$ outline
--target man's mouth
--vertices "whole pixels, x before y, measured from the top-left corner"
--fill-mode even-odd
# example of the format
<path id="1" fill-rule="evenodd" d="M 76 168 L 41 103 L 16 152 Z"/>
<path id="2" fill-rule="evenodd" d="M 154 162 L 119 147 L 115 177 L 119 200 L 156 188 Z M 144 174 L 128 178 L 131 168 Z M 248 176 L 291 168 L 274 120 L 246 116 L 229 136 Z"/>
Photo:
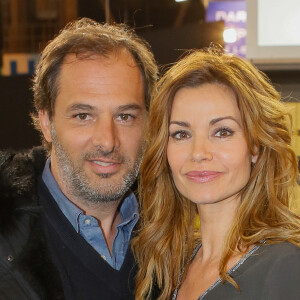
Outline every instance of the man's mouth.
<path id="1" fill-rule="evenodd" d="M 101 166 L 105 167 L 110 166 L 114 164 L 114 162 L 110 162 L 98 161 L 91 161 L 94 163 Z"/>
<path id="2" fill-rule="evenodd" d="M 87 161 L 90 165 L 96 174 L 114 174 L 119 171 L 122 165 L 121 161 L 104 158 L 101 159 L 95 159 L 87 160 Z"/>

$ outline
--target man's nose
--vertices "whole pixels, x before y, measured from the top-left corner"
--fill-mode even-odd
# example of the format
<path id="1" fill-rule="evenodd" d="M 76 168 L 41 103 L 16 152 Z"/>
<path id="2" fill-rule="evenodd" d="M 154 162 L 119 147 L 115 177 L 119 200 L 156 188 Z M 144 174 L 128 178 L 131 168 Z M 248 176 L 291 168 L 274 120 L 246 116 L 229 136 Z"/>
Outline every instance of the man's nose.
<path id="1" fill-rule="evenodd" d="M 92 142 L 95 147 L 100 148 L 105 152 L 109 153 L 114 151 L 114 149 L 119 147 L 118 129 L 112 117 L 106 116 L 96 121 L 93 130 L 92 138 Z"/>

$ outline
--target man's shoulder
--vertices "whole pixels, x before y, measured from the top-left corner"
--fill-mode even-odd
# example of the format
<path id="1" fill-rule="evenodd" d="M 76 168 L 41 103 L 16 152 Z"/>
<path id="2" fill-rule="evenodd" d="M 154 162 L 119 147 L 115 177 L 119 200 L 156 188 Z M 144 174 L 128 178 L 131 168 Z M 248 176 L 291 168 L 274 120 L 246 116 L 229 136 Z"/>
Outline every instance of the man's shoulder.
<path id="1" fill-rule="evenodd" d="M 41 146 L 37 146 L 39 147 L 34 147 L 30 149 L 18 151 L 14 150 L 0 150 L 0 171 L 3 172 L 3 169 L 8 168 L 22 168 L 23 165 L 25 169 L 28 165 L 31 165 L 38 170 L 44 167 L 45 162 L 47 154 L 45 149 Z"/>
<path id="2" fill-rule="evenodd" d="M 0 151 L 0 183 L 2 187 L 6 182 L 15 187 L 22 187 L 22 180 L 29 179 L 29 175 L 40 174 L 44 167 L 47 155 L 45 150 L 41 147 L 35 147 L 29 150 L 19 151 L 10 150 L 4 151 Z"/>
<path id="3" fill-rule="evenodd" d="M 36 182 L 44 167 L 46 159 L 46 153 L 41 146 L 25 151 L 0 151 L 0 229 L 2 232 L 16 219 L 22 214 L 20 209 L 30 206 L 34 206 L 36 197 Z"/>

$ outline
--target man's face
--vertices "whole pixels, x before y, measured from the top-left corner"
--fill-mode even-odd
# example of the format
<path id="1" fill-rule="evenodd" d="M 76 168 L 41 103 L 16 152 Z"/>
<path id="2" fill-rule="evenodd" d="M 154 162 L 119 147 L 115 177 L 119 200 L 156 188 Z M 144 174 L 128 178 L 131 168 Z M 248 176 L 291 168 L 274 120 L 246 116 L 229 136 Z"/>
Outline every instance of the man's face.
<path id="1" fill-rule="evenodd" d="M 90 203 L 106 202 L 119 200 L 130 187 L 136 178 L 142 156 L 143 130 L 146 114 L 142 77 L 136 63 L 130 54 L 124 50 L 107 58 L 100 56 L 95 56 L 90 59 L 78 60 L 75 55 L 68 55 L 61 69 L 58 85 L 58 94 L 55 104 L 53 119 L 50 121 L 46 112 L 40 112 L 40 120 L 42 129 L 47 141 L 52 142 L 51 161 L 51 170 L 63 193 L 72 201 Z"/>

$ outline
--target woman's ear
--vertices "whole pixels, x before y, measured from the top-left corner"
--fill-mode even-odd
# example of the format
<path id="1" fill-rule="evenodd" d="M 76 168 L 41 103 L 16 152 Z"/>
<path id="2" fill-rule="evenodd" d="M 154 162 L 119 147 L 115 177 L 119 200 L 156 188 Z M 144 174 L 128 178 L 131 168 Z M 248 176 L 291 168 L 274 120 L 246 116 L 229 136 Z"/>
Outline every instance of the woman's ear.
<path id="1" fill-rule="evenodd" d="M 252 155 L 251 157 L 251 161 L 254 165 L 256 163 L 258 158 L 258 154 L 254 155 Z"/>
<path id="2" fill-rule="evenodd" d="M 256 163 L 258 158 L 259 152 L 259 148 L 256 146 L 254 146 L 254 152 L 255 154 L 251 156 L 251 161 L 254 165 Z"/>

